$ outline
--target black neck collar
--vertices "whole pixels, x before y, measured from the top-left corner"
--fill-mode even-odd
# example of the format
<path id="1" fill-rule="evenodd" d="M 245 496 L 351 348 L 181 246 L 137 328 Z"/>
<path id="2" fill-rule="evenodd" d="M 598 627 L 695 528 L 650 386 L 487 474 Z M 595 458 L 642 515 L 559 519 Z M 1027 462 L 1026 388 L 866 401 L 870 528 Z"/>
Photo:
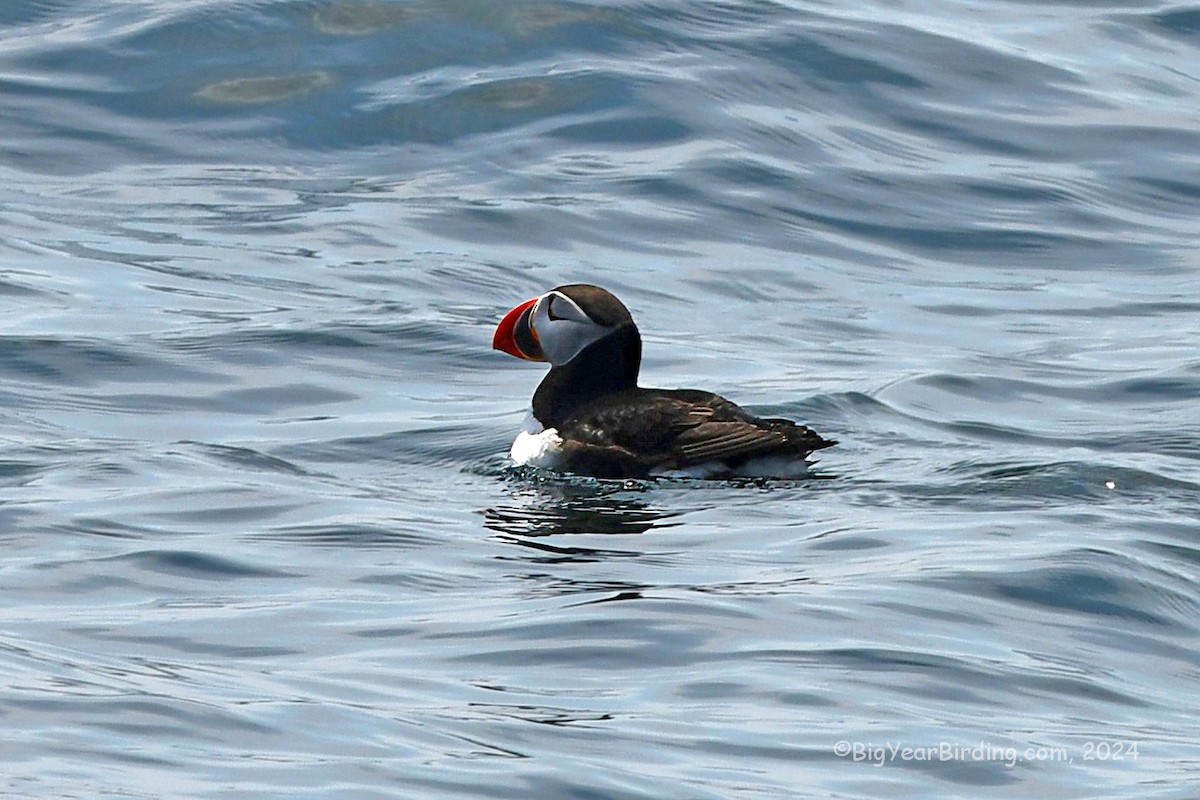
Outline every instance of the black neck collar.
<path id="1" fill-rule="evenodd" d="M 641 356 L 641 341 L 639 331 L 632 322 L 616 328 L 606 336 L 585 348 L 567 364 L 553 367 L 536 390 L 533 400 L 533 414 L 545 428 L 558 427 L 581 407 L 605 395 L 636 388 Z"/>

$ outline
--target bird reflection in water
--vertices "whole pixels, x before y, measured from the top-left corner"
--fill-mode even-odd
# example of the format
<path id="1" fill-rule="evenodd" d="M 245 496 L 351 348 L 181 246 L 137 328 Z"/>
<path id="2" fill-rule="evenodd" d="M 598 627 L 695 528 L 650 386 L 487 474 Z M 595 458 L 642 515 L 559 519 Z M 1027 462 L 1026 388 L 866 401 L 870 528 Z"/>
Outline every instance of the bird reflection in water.
<path id="1" fill-rule="evenodd" d="M 505 541 L 542 551 L 555 560 L 577 560 L 626 556 L 640 554 L 613 548 L 563 546 L 538 540 L 557 535 L 621 535 L 640 534 L 653 529 L 673 526 L 681 512 L 670 512 L 654 508 L 636 495 L 646 488 L 638 481 L 618 482 L 576 481 L 565 479 L 515 486 L 508 501 L 482 511 L 485 527 L 500 534 Z"/>

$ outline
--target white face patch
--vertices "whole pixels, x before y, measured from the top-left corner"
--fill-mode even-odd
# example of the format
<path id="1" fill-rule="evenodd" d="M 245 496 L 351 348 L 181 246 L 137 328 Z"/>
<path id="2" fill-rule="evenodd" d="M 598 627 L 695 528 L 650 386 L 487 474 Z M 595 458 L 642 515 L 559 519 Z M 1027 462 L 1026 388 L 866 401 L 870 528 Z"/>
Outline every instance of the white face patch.
<path id="1" fill-rule="evenodd" d="M 565 295 L 552 291 L 541 296 L 534 307 L 530 322 L 535 330 L 544 355 L 551 365 L 556 366 L 568 363 L 582 350 L 604 336 L 611 330 L 592 321 L 575 302 Z"/>

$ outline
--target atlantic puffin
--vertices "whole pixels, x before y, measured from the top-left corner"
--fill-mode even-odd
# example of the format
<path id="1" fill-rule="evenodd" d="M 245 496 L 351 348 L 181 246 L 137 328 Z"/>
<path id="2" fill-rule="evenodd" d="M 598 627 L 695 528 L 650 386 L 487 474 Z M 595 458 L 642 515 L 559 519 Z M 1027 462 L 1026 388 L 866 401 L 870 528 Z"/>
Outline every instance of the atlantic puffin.
<path id="1" fill-rule="evenodd" d="M 588 284 L 561 285 L 510 310 L 500 322 L 493 337 L 493 348 L 524 360 L 550 363 L 551 368 L 533 395 L 532 413 L 511 447 L 510 456 L 515 463 L 604 478 L 640 478 L 652 476 L 722 477 L 726 476 L 787 477 L 802 473 L 812 452 L 836 444 L 806 427 L 786 419 L 757 417 L 719 395 L 701 390 L 640 388 L 638 382 L 642 345 L 640 334 L 626 306 L 607 290 Z"/>

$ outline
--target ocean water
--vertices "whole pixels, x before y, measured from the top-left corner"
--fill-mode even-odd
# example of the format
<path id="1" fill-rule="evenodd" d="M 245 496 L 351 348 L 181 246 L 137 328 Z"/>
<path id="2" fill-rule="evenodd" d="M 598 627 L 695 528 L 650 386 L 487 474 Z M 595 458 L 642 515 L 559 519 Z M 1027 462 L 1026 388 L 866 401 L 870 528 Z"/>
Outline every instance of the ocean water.
<path id="1" fill-rule="evenodd" d="M 4 0 L 0 15 L 0 796 L 7 798 L 476 798 L 1195 797 L 1200 763 L 1200 7 L 1184 2 L 606 2 L 443 0 Z M 518 301 L 575 280 L 606 285 L 629 305 L 645 336 L 644 383 L 716 390 L 760 413 L 793 417 L 840 441 L 803 480 L 601 482 L 515 470 L 504 459 L 542 370 L 489 350 L 494 323 Z"/>

